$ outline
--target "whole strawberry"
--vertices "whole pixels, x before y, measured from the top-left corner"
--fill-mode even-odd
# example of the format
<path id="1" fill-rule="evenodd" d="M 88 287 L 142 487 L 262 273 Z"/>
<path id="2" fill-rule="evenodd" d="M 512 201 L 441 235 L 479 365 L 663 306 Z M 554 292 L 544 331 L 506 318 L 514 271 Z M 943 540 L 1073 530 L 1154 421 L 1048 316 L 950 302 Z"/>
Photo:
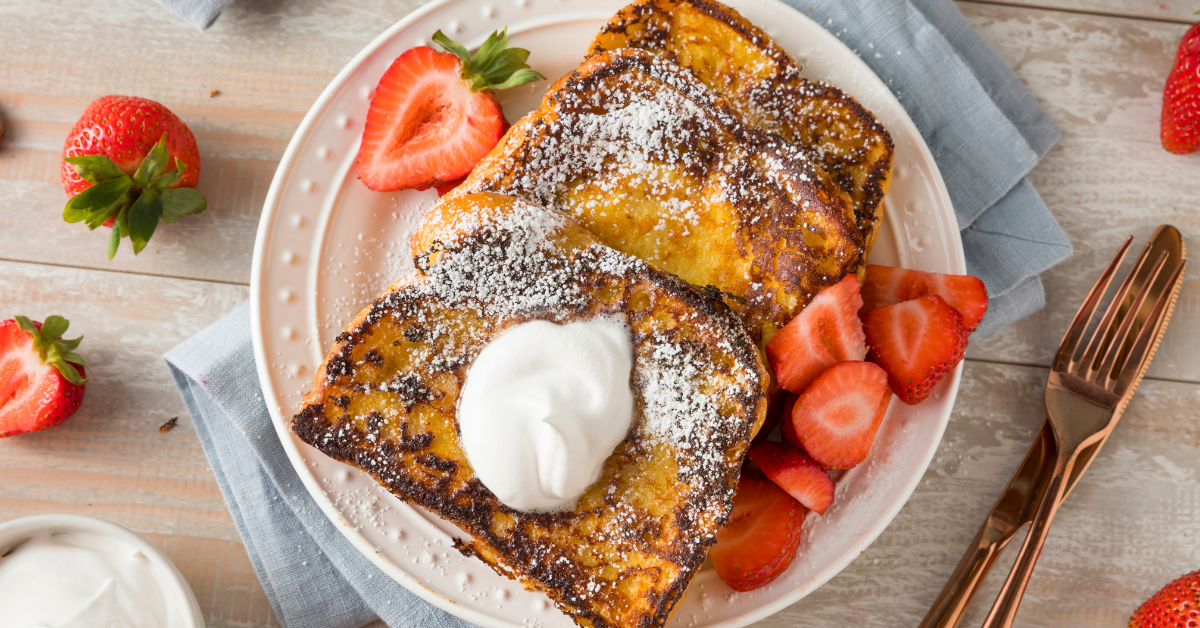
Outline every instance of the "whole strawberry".
<path id="1" fill-rule="evenodd" d="M 1165 149 L 1175 154 L 1188 154 L 1200 149 L 1200 23 L 1196 23 L 1186 32 L 1178 47 L 1174 66 L 1166 81 L 1161 119 L 1161 142 Z"/>
<path id="2" fill-rule="evenodd" d="M 41 430 L 58 425 L 73 415 L 81 404 L 85 389 L 86 361 L 75 352 L 83 337 L 65 341 L 62 337 L 70 323 L 60 316 L 48 316 L 43 324 L 22 316 L 0 322 L 0 437 Z"/>
<path id="3" fill-rule="evenodd" d="M 1200 571 L 1195 571 L 1177 579 L 1166 586 L 1140 606 L 1133 614 L 1126 628 L 1195 628 L 1200 627 Z"/>
<path id="4" fill-rule="evenodd" d="M 200 171 L 200 157 L 194 136 L 183 121 L 161 104 L 142 98 L 110 95 L 100 98 L 89 105 L 66 139 L 63 151 L 62 180 L 65 192 L 71 197 L 63 211 L 66 222 L 84 222 L 90 231 L 101 225 L 112 226 L 107 255 L 112 260 L 122 237 L 129 237 L 135 254 L 140 252 L 153 234 L 159 221 L 173 223 L 181 216 L 200 213 L 206 209 L 206 198 L 196 190 Z"/>

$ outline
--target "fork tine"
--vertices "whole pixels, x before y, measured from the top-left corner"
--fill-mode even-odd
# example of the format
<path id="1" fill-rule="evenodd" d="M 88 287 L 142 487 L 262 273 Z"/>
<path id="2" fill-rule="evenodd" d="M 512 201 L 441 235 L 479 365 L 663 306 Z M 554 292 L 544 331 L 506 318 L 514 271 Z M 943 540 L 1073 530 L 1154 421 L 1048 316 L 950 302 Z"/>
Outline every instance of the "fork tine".
<path id="1" fill-rule="evenodd" d="M 1154 303 L 1150 313 L 1132 346 L 1116 381 L 1118 390 L 1114 391 L 1124 396 L 1128 387 L 1137 383 L 1138 377 L 1155 353 L 1161 340 L 1160 331 L 1168 320 L 1175 306 L 1187 260 L 1183 259 L 1178 264 L 1175 270 L 1164 286 Z"/>
<path id="2" fill-rule="evenodd" d="M 1105 341 L 1109 331 L 1113 328 L 1114 322 L 1136 277 L 1140 274 L 1152 245 L 1148 243 L 1121 284 L 1116 294 L 1106 309 L 1096 329 L 1089 340 L 1082 356 L 1078 362 L 1073 363 L 1070 370 L 1085 379 L 1091 379 L 1096 367 L 1097 357 L 1107 345 Z"/>
<path id="3" fill-rule="evenodd" d="M 1079 342 L 1103 295 L 1106 291 L 1117 269 L 1122 262 L 1133 240 L 1133 236 L 1129 236 L 1092 287 L 1067 329 L 1063 339 L 1056 354 L 1053 366 L 1055 370 L 1068 371 Z"/>
<path id="4" fill-rule="evenodd" d="M 1096 383 L 1105 388 L 1109 388 L 1114 379 L 1113 375 L 1118 359 L 1124 348 L 1125 342 L 1138 318 L 1137 314 L 1141 309 L 1144 303 L 1154 289 L 1156 282 L 1168 259 L 1168 253 L 1163 251 L 1160 255 L 1146 280 L 1122 318 L 1116 331 L 1108 341 L 1103 353 L 1100 357 L 1100 365 L 1096 375 Z M 1097 335 L 1102 331 L 1098 328 Z M 1143 324 L 1143 329 L 1149 325 Z M 1103 330 L 1106 336 L 1108 330 Z"/>

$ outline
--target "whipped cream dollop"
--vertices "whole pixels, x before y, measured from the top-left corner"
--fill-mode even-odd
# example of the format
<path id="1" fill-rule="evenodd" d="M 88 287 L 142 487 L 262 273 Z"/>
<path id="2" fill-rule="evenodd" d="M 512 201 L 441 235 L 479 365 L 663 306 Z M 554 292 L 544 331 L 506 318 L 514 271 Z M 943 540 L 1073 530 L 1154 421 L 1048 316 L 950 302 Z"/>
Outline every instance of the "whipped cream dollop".
<path id="1" fill-rule="evenodd" d="M 0 627 L 13 628 L 168 628 L 168 610 L 150 560 L 134 547 L 118 539 L 85 533 L 43 533 L 21 543 L 0 560 Z"/>
<path id="2" fill-rule="evenodd" d="M 626 325 L 617 319 L 599 318 L 560 325 L 546 321 L 530 321 L 506 330 L 482 349 L 468 373 L 459 399 L 458 416 L 463 448 L 479 480 L 507 506 L 522 511 L 549 511 L 568 505 L 600 477 L 605 461 L 629 431 L 633 412 L 633 396 L 629 385 L 632 366 L 632 342 Z"/>

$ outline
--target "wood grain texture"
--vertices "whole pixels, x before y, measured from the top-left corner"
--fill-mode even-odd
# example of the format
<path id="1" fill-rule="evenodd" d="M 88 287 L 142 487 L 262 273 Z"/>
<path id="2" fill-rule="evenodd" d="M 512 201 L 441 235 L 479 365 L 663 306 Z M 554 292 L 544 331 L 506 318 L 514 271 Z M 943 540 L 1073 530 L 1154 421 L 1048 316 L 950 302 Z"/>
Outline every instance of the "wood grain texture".
<path id="1" fill-rule="evenodd" d="M 961 6 L 966 17 L 1018 75 L 1062 131 L 1062 138 L 1030 175 L 1030 179 L 1070 237 L 1076 254 L 1044 274 L 1047 308 L 991 336 L 972 340 L 969 357 L 1047 366 L 1076 308 L 1126 236 L 1137 237 L 1135 254 L 1160 222 L 1176 225 L 1193 248 L 1200 245 L 1200 154 L 1180 156 L 1167 153 L 1158 142 L 1163 83 L 1171 66 L 1176 44 L 1187 26 L 1138 20 L 1108 18 L 967 3 Z M 1154 376 L 1200 382 L 1200 354 L 1195 335 L 1200 326 L 1200 264 L 1193 263 L 1187 272 L 1175 315 L 1149 373 Z"/>
<path id="2" fill-rule="evenodd" d="M 1013 6 L 1017 7 L 1066 11 L 1096 15 L 1127 17 L 1147 20 L 1189 23 L 1199 20 L 1196 14 L 1200 7 L 1200 3 L 1195 0 L 1152 0 L 1142 1 L 1120 0 L 965 0 L 958 0 L 960 4 L 971 3 Z"/>

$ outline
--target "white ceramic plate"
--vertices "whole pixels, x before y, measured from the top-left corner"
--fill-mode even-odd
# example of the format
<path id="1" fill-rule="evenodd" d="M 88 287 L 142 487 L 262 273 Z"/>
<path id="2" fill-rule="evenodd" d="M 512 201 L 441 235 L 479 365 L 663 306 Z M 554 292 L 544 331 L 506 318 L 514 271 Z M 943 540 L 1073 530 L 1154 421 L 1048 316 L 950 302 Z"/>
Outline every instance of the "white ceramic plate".
<path id="1" fill-rule="evenodd" d="M 267 196 L 255 248 L 251 291 L 254 340 L 261 386 L 282 442 L 310 494 L 353 544 L 386 573 L 423 598 L 467 620 L 489 627 L 574 625 L 539 593 L 532 593 L 451 549 L 451 536 L 463 534 L 427 511 L 404 504 L 357 470 L 330 459 L 291 435 L 284 422 L 297 408 L 335 335 L 387 285 L 412 269 L 407 236 L 436 197 L 433 192 L 372 193 L 357 180 L 353 166 L 371 93 L 385 69 L 404 49 L 424 44 L 438 28 L 469 46 L 478 46 L 491 31 L 508 26 L 513 44 L 531 50 L 530 64 L 553 80 L 575 68 L 596 31 L 628 0 L 440 0 L 424 6 L 383 33 L 344 68 L 312 107 L 288 147 Z M 893 403 L 868 460 L 840 478 L 836 502 L 824 516 L 809 515 L 798 556 L 784 575 L 759 591 L 735 594 L 709 570 L 700 572 L 671 622 L 675 626 L 744 626 L 801 599 L 840 571 L 878 536 L 912 493 L 935 451 L 949 417 L 959 382 L 961 367 L 920 407 Z M 735 0 L 730 3 L 798 59 L 810 78 L 827 80 L 845 90 L 874 112 L 891 132 L 896 146 L 893 182 L 885 204 L 884 228 L 871 261 L 939 272 L 966 272 L 956 220 L 939 172 L 918 131 L 886 86 L 839 40 L 806 17 L 775 0 Z M 504 92 L 500 98 L 511 121 L 535 107 L 549 83 L 544 81 Z"/>

